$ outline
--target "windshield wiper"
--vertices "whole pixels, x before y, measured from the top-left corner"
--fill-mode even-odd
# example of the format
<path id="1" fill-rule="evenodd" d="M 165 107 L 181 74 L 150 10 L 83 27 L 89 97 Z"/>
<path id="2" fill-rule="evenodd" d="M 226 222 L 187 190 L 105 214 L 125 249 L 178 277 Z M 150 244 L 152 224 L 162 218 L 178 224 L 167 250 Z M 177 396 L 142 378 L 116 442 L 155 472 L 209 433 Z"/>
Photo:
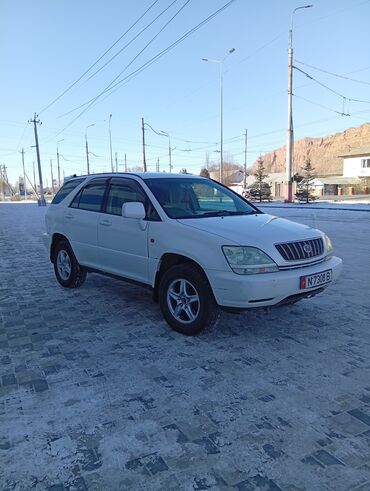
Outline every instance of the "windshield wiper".
<path id="1" fill-rule="evenodd" d="M 235 211 L 223 210 L 220 210 L 216 211 L 212 211 L 203 213 L 199 215 L 196 216 L 200 218 L 205 217 L 211 217 L 230 216 L 247 215 L 256 213 L 253 211 Z"/>

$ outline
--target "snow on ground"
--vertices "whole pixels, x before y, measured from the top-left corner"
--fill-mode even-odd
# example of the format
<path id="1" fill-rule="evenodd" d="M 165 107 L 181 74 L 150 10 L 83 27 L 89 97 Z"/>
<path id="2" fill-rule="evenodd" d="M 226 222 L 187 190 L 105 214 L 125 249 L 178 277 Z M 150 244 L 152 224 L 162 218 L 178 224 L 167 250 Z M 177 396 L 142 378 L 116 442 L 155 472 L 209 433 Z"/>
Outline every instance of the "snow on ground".
<path id="1" fill-rule="evenodd" d="M 318 296 L 275 310 L 222 315 L 216 327 L 195 338 L 186 338 L 170 330 L 147 292 L 125 283 L 91 274 L 80 290 L 63 290 L 56 282 L 41 239 L 45 209 L 33 204 L 0 204 L 0 489 L 8 490 L 135 490 L 266 489 L 274 491 L 370 489 L 370 301 L 369 296 L 370 258 L 370 215 L 355 205 L 318 207 L 318 203 L 307 205 L 261 204 L 264 211 L 319 228 L 332 236 L 336 254 L 344 259 L 344 270 L 340 281 Z"/>

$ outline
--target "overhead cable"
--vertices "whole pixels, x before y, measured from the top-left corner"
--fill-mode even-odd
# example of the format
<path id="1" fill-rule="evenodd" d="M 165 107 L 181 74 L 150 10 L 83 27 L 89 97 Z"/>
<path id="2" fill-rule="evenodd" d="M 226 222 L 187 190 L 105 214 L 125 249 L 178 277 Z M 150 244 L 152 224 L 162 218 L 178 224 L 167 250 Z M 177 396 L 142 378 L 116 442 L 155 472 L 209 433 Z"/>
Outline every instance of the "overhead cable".
<path id="1" fill-rule="evenodd" d="M 298 96 L 295 94 L 293 94 L 294 97 L 300 99 L 317 106 L 343 116 L 350 116 L 350 114 L 348 113 L 343 112 L 345 111 L 340 112 L 328 107 L 310 100 L 300 96 Z"/>
<path id="2" fill-rule="evenodd" d="M 114 46 L 116 46 L 119 41 L 125 37 L 135 26 L 154 6 L 160 0 L 155 0 L 148 8 L 144 13 L 140 15 L 136 21 L 111 45 L 87 70 L 76 80 L 70 85 L 57 97 L 53 100 L 37 114 L 40 114 L 48 109 L 53 105 L 60 99 L 68 92 L 88 73 L 106 56 L 106 54 L 112 50 Z"/>
<path id="3" fill-rule="evenodd" d="M 301 65 L 306 66 L 313 69 L 339 78 L 366 85 L 370 85 L 370 82 L 355 79 L 342 75 L 337 74 L 320 68 L 304 63 L 298 60 L 294 60 L 295 62 L 300 64 Z"/>
<path id="4" fill-rule="evenodd" d="M 99 98 L 118 84 L 116 81 L 127 69 L 144 51 L 164 30 L 173 20 L 185 7 L 191 0 L 187 0 L 176 12 L 162 27 L 151 39 L 144 47 L 126 66 L 108 85 L 104 90 L 92 99 L 80 107 L 87 105 L 87 107 L 76 116 L 62 131 L 63 131 L 71 125 L 93 106 Z M 171 3 L 175 3 L 176 0 Z"/>
<path id="5" fill-rule="evenodd" d="M 170 5 L 163 10 L 148 24 L 135 36 L 124 46 L 114 55 L 103 65 L 96 71 L 91 75 L 89 77 L 87 80 L 88 81 L 92 78 L 110 63 L 125 49 L 130 45 L 157 20 L 168 10 L 172 7 L 172 5 L 178 1 L 179 0 L 174 0 Z M 120 73 L 117 77 L 117 79 L 120 75 Z"/>
<path id="6" fill-rule="evenodd" d="M 112 93 L 114 89 L 118 89 L 122 85 L 129 82 L 133 78 L 140 74 L 140 73 L 148 68 L 157 61 L 163 56 L 173 49 L 187 38 L 206 24 L 237 0 L 229 0 L 226 4 L 188 31 L 174 42 L 142 65 L 142 66 L 138 68 L 126 76 L 122 79 L 118 81 L 108 89 L 106 89 L 100 94 L 102 95 L 107 92 Z M 97 98 L 94 98 L 64 114 L 65 116 L 85 106 L 94 101 L 95 102 Z M 69 127 L 74 121 L 65 127 L 65 129 Z"/>
<path id="7" fill-rule="evenodd" d="M 370 101 L 361 100 L 347 97 L 342 94 L 341 94 L 334 90 L 329 87 L 313 77 L 306 72 L 295 66 L 292 67 L 306 76 L 306 77 L 315 82 L 321 86 L 325 88 L 331 92 L 348 101 L 363 103 L 370 104 Z"/>

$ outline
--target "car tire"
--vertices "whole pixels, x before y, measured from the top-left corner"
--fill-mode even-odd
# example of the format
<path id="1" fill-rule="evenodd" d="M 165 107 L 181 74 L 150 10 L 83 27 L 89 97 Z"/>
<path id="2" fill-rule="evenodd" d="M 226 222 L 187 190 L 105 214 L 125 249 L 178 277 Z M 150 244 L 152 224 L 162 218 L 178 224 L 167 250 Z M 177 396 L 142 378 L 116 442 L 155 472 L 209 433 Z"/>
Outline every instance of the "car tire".
<path id="1" fill-rule="evenodd" d="M 199 333 L 204 329 L 214 324 L 218 317 L 219 309 L 208 281 L 203 272 L 197 266 L 190 264 L 182 264 L 174 266 L 165 272 L 160 282 L 159 289 L 159 302 L 162 313 L 168 324 L 176 331 L 189 336 L 195 335 Z"/>
<path id="2" fill-rule="evenodd" d="M 86 278 L 87 274 L 86 270 L 80 266 L 76 258 L 70 245 L 67 241 L 59 241 L 55 248 L 53 256 L 53 265 L 56 278 L 60 285 L 66 288 L 78 288 L 83 284 Z"/>

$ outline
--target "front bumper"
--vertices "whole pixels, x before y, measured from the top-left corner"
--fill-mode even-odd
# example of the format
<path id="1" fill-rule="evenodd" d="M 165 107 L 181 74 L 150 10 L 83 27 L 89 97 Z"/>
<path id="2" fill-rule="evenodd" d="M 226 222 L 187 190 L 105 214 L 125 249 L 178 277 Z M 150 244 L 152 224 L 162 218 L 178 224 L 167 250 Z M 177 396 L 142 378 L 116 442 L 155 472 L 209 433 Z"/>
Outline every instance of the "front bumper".
<path id="1" fill-rule="evenodd" d="M 329 260 L 310 266 L 271 273 L 248 275 L 238 275 L 230 271 L 207 270 L 207 275 L 211 285 L 217 303 L 221 306 L 245 309 L 260 307 L 268 307 L 284 303 L 290 297 L 308 296 L 330 285 L 337 280 L 340 275 L 342 267 L 342 260 L 337 257 L 331 257 Z M 318 287 L 305 290 L 300 289 L 300 277 L 317 273 L 324 271 L 330 269 L 332 270 L 332 282 Z"/>

